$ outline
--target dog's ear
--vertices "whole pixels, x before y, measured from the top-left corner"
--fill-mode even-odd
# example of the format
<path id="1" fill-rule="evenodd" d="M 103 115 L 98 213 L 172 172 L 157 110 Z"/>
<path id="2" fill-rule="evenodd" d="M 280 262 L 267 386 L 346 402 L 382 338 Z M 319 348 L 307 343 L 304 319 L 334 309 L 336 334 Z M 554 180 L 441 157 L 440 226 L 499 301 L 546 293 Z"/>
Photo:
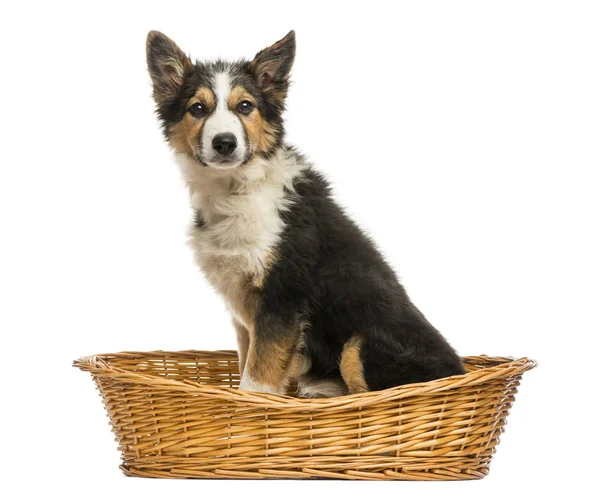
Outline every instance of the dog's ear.
<path id="1" fill-rule="evenodd" d="M 289 78 L 295 55 L 295 31 L 290 31 L 285 37 L 271 46 L 257 53 L 254 59 L 250 64 L 250 68 L 256 80 L 264 92 L 271 94 L 277 100 L 283 105 L 289 83 Z"/>
<path id="2" fill-rule="evenodd" d="M 173 41 L 163 34 L 157 31 L 152 31 L 148 34 L 146 46 L 148 70 L 153 84 L 153 95 L 157 104 L 160 105 L 176 97 L 179 90 L 186 76 L 193 71 L 193 64 L 185 54 Z"/>

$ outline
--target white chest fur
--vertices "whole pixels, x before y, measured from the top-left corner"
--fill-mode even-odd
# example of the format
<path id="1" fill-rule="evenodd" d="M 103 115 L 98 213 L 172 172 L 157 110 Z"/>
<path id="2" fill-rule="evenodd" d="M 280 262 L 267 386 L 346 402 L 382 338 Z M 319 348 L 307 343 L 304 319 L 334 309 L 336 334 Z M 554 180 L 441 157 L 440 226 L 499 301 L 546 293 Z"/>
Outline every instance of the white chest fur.
<path id="1" fill-rule="evenodd" d="M 177 157 L 185 180 L 189 187 L 192 206 L 203 215 L 205 223 L 201 228 L 193 224 L 190 230 L 190 244 L 194 251 L 196 261 L 208 280 L 224 298 L 235 317 L 245 325 L 250 325 L 238 311 L 240 298 L 239 289 L 248 281 L 259 288 L 274 257 L 284 226 L 281 214 L 288 207 L 291 200 L 288 192 L 293 189 L 293 181 L 306 165 L 298 162 L 295 155 L 281 150 L 270 160 L 260 159 L 232 170 L 220 170 L 204 167 L 184 156 Z"/>

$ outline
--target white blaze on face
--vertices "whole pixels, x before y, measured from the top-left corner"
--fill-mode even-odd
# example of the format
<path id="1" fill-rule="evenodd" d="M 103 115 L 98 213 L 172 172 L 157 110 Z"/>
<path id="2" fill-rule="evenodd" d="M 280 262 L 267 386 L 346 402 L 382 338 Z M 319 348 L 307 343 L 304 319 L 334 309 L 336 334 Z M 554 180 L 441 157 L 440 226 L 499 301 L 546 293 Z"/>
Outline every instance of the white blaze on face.
<path id="1" fill-rule="evenodd" d="M 215 84 L 214 88 L 217 102 L 215 110 L 207 119 L 203 127 L 202 148 L 203 160 L 210 165 L 219 168 L 230 168 L 235 167 L 243 161 L 246 155 L 246 148 L 245 131 L 237 115 L 228 108 L 227 102 L 231 89 L 231 83 L 229 74 L 225 73 L 217 73 L 214 78 Z M 228 163 L 216 163 L 219 159 L 218 155 L 212 147 L 212 143 L 215 136 L 222 133 L 232 133 L 235 137 L 237 141 L 237 148 L 229 158 L 232 161 Z"/>

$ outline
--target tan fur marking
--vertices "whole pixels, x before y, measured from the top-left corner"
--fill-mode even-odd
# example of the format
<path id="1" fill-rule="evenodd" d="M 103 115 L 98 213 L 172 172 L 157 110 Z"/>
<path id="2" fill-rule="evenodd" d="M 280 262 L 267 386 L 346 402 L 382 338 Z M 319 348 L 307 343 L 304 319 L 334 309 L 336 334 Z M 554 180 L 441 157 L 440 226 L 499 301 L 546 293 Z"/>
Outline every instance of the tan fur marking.
<path id="1" fill-rule="evenodd" d="M 340 364 L 340 372 L 349 390 L 350 394 L 360 393 L 369 391 L 364 376 L 363 365 L 360 356 L 360 349 L 362 344 L 362 340 L 359 336 L 354 336 L 346 342 L 343 348 Z"/>
<path id="2" fill-rule="evenodd" d="M 286 386 L 287 376 L 287 372 L 294 356 L 295 347 L 295 343 L 286 341 L 282 339 L 278 341 L 271 340 L 261 343 L 261 348 L 259 353 L 254 346 L 250 346 L 247 359 L 247 369 L 246 371 L 253 380 L 261 384 L 270 386 L 278 389 Z"/>
<path id="3" fill-rule="evenodd" d="M 213 91 L 206 87 L 200 87 L 192 99 L 188 103 L 188 107 L 197 102 L 201 103 L 206 106 L 209 111 L 212 111 L 216 105 L 215 97 Z"/>
<path id="4" fill-rule="evenodd" d="M 287 375 L 291 378 L 297 378 L 306 374 L 310 370 L 311 362 L 310 358 L 303 354 L 296 351 L 292 357 L 290 364 L 287 371 Z"/>
<path id="5" fill-rule="evenodd" d="M 260 302 L 260 289 L 254 284 L 252 280 L 246 277 L 241 277 L 240 279 L 233 281 L 231 286 L 227 288 L 223 288 L 225 297 L 229 305 L 235 314 L 239 321 L 241 321 L 251 334 L 254 330 L 254 325 L 256 313 Z"/>
<path id="6" fill-rule="evenodd" d="M 169 129 L 169 143 L 176 151 L 188 154 L 192 151 L 194 147 L 198 146 L 200 134 L 205 121 L 204 118 L 199 119 L 186 112 L 182 120 Z M 187 102 L 186 109 L 198 102 L 205 106 L 208 111 L 212 111 L 216 104 L 215 98 L 212 90 L 206 87 L 201 87 L 191 99 Z"/>
<path id="7" fill-rule="evenodd" d="M 247 134 L 252 154 L 270 151 L 276 140 L 275 131 L 262 117 L 259 111 L 255 108 L 248 116 L 240 115 L 241 121 Z M 234 112 L 243 100 L 247 100 L 256 105 L 255 99 L 241 86 L 235 86 L 231 91 L 228 98 L 228 108 Z"/>
<path id="8" fill-rule="evenodd" d="M 236 86 L 231 89 L 228 98 L 227 102 L 229 110 L 235 111 L 240 103 L 244 100 L 249 100 L 254 106 L 256 103 L 254 97 L 247 92 L 242 86 Z"/>

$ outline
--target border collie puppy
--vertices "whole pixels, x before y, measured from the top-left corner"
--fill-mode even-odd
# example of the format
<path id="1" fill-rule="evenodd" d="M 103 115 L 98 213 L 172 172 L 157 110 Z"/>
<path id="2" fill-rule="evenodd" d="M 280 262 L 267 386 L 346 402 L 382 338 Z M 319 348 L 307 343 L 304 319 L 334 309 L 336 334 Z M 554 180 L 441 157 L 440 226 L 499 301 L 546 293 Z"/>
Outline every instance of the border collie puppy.
<path id="1" fill-rule="evenodd" d="M 283 113 L 295 51 L 295 32 L 258 53 L 252 61 L 194 62 L 166 36 L 153 30 L 147 37 L 147 62 L 153 85 L 153 95 L 166 140 L 175 153 L 189 191 L 195 215 L 190 234 L 196 261 L 208 280 L 222 296 L 230 309 L 237 334 L 242 390 L 284 394 L 290 382 L 296 383 L 300 397 L 328 397 L 376 390 L 464 373 L 462 362 L 450 345 L 416 308 L 374 244 L 333 200 L 328 183 L 296 150 L 284 142 Z"/>

